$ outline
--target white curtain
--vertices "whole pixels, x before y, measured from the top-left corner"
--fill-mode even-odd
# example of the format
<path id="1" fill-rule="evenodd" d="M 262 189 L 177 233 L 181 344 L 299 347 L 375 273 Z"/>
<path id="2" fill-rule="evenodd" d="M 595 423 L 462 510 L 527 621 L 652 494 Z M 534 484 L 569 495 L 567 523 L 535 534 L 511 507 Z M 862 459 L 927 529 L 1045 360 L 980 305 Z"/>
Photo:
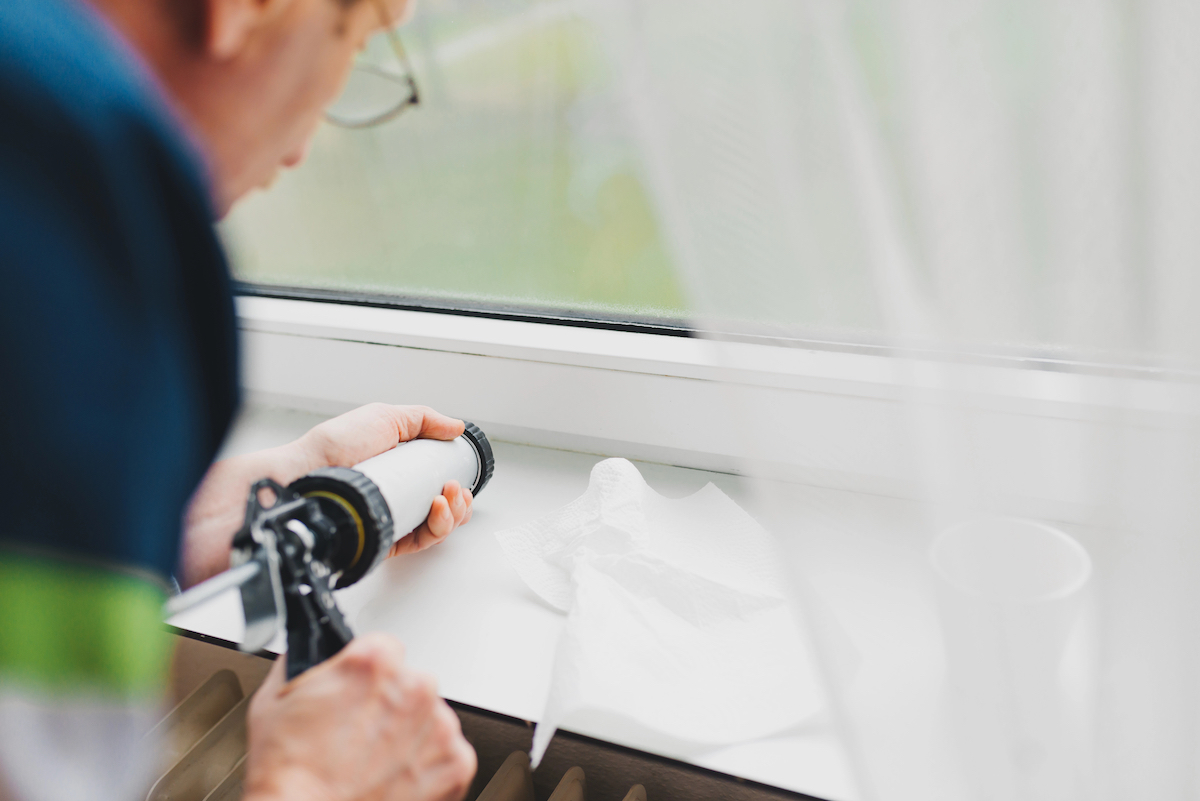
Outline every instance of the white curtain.
<path id="1" fill-rule="evenodd" d="M 1197 358 L 1200 354 L 1200 4 L 1176 0 L 596 0 L 581 6 L 609 60 L 617 86 L 612 112 L 633 138 L 660 225 L 703 329 L 887 350 L 900 394 L 902 436 L 879 444 L 879 458 L 906 464 L 912 480 L 872 514 L 869 495 L 856 502 L 862 514 L 821 524 L 826 496 L 757 479 L 779 512 L 774 526 L 796 580 L 798 604 L 820 600 L 844 627 L 860 656 L 854 666 L 834 658 L 817 625 L 809 633 L 823 665 L 835 729 L 862 799 L 1178 799 L 1200 797 L 1200 652 L 1200 526 Z M 769 446 L 770 424 L 747 433 L 747 465 Z M 822 426 L 823 420 L 794 419 L 787 426 Z"/>

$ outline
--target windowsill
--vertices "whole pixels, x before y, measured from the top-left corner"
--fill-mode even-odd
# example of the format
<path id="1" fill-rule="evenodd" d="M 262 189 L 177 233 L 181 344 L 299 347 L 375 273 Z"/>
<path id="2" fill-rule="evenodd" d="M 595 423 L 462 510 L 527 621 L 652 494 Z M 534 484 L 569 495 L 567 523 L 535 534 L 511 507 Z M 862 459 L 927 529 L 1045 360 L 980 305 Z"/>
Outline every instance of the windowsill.
<path id="1" fill-rule="evenodd" d="M 358 585 L 339 593 L 339 602 L 351 624 L 368 617 L 376 628 L 396 634 L 405 644 L 410 664 L 437 677 L 441 693 L 449 699 L 535 722 L 540 717 L 549 687 L 556 644 L 565 617 L 539 600 L 509 566 L 492 533 L 557 509 L 584 493 L 596 456 L 497 442 L 497 475 L 477 502 L 472 522 L 439 546 L 417 555 L 392 560 Z M 856 798 L 847 760 L 827 720 L 786 736 L 702 752 L 681 752 L 676 744 L 627 739 L 605 732 L 578 731 L 752 780 L 837 801 Z M 267 447 L 289 440 L 322 419 L 313 414 L 258 407 L 247 411 L 226 448 L 226 455 Z M 729 475 L 644 463 L 638 466 L 653 487 L 667 496 L 685 496 L 711 480 L 748 509 L 753 509 L 743 481 Z M 170 622 L 178 627 L 234 641 L 242 639 L 240 607 L 235 594 L 231 593 Z"/>
<path id="2" fill-rule="evenodd" d="M 1035 453 L 1075 453 L 1076 438 L 1116 423 L 1149 431 L 1159 424 L 1163 413 L 1194 408 L 1199 386 L 1128 376 L 918 359 L 745 343 L 719 343 L 687 338 L 282 299 L 243 297 L 237 302 L 246 356 L 243 374 L 249 397 L 263 403 L 332 415 L 368 402 L 421 403 L 475 422 L 504 441 L 785 481 L 796 484 L 907 498 L 920 497 L 913 446 L 914 410 L 923 407 L 945 411 L 960 405 L 987 412 L 995 436 L 985 445 L 983 464 L 1028 463 L 1029 469 L 987 477 L 988 484 L 1029 516 L 1081 521 L 1088 496 L 1075 479 L 1086 467 L 1024 457 Z"/>
<path id="3" fill-rule="evenodd" d="M 598 454 L 634 458 L 651 485 L 668 496 L 683 496 L 711 480 L 773 532 L 805 574 L 809 598 L 820 598 L 861 656 L 858 670 L 831 669 L 845 684 L 827 728 L 701 755 L 644 746 L 728 773 L 840 801 L 872 794 L 855 788 L 850 767 L 854 753 L 871 753 L 869 783 L 908 798 L 961 798 L 945 710 L 942 641 L 925 552 L 931 537 L 915 480 L 914 413 L 926 405 L 952 419 L 957 405 L 987 419 L 988 437 L 976 443 L 981 480 L 1011 514 L 1052 521 L 1087 545 L 1096 511 L 1082 442 L 1120 428 L 1131 440 L 1158 437 L 1164 409 L 1189 413 L 1199 387 L 1138 377 L 903 360 L 865 354 L 800 350 L 742 343 L 721 344 L 671 337 L 249 297 L 238 302 L 246 349 L 245 385 L 257 404 L 231 444 L 236 450 L 266 447 L 296 436 L 323 416 L 371 401 L 424 404 L 478 422 L 499 444 L 497 481 L 480 500 L 472 526 L 427 554 L 395 562 L 343 596 L 351 620 L 370 604 L 388 607 L 380 619 L 407 642 L 413 663 L 436 674 L 449 698 L 531 720 L 541 714 L 560 617 L 535 599 L 505 562 L 491 534 L 563 505 L 582 493 Z M 236 640 L 228 628 L 235 610 L 209 613 L 204 632 Z"/>

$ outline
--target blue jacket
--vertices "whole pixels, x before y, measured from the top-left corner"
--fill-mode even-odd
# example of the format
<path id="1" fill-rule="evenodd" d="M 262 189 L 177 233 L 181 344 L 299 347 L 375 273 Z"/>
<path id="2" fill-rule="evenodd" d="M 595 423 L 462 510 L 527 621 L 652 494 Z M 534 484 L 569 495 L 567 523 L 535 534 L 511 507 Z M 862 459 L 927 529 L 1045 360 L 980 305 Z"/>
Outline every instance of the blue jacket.
<path id="1" fill-rule="evenodd" d="M 94 12 L 77 0 L 3 0 L 0 4 L 0 546 L 148 570 L 165 578 L 177 568 L 181 514 L 225 434 L 237 404 L 237 341 L 227 264 L 212 226 L 214 217 L 204 166 L 150 77 Z"/>

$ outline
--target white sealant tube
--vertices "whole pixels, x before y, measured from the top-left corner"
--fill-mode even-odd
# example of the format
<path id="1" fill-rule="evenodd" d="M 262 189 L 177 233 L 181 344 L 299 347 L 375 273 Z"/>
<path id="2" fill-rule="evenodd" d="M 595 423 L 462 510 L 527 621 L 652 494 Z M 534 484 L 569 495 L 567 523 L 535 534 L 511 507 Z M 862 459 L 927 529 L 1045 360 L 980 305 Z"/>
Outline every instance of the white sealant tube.
<path id="1" fill-rule="evenodd" d="M 419 526 L 428 516 L 433 500 L 442 493 L 445 483 L 452 479 L 468 490 L 476 486 L 483 470 L 477 450 L 463 435 L 451 441 L 420 439 L 402 443 L 391 450 L 356 465 L 353 469 L 365 475 L 376 485 L 387 504 L 393 520 L 394 540 L 398 540 Z"/>

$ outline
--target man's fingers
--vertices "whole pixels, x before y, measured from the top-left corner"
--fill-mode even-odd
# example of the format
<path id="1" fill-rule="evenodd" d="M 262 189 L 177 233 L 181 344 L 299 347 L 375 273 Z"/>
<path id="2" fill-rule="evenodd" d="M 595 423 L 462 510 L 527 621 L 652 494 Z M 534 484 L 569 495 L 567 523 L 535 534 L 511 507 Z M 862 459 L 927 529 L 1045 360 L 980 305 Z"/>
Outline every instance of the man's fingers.
<path id="1" fill-rule="evenodd" d="M 459 719 L 449 706 L 441 702 L 434 711 L 435 724 L 429 757 L 434 777 L 430 789 L 430 796 L 439 799 L 461 799 L 468 789 L 476 771 L 477 763 L 475 751 L 462 735 Z"/>
<path id="2" fill-rule="evenodd" d="M 462 420 L 449 417 L 425 406 L 393 407 L 406 412 L 408 425 L 403 431 L 400 442 L 416 438 L 423 438 L 443 440 L 451 440 L 463 434 L 466 426 Z M 411 433 L 411 436 L 404 436 L 405 433 Z"/>
<path id="3" fill-rule="evenodd" d="M 469 489 L 463 488 L 462 492 L 466 506 L 464 515 L 459 521 L 459 525 L 462 525 L 469 521 L 471 517 L 473 509 L 473 495 Z"/>
<path id="4" fill-rule="evenodd" d="M 406 653 L 403 643 L 394 637 L 376 632 L 372 632 L 356 637 L 341 651 L 324 664 L 342 665 L 350 669 L 371 672 L 381 669 L 398 669 L 405 663 Z"/>
<path id="5" fill-rule="evenodd" d="M 408 801 L 416 797 L 428 801 L 460 801 L 468 790 L 477 768 L 477 758 L 474 750 L 463 736 L 458 718 L 445 702 L 437 697 L 430 711 L 427 725 L 422 731 L 419 744 L 412 757 L 412 769 L 408 771 L 409 781 L 394 782 L 387 788 L 383 797 L 389 801 Z"/>
<path id="6" fill-rule="evenodd" d="M 457 481 L 450 481 L 443 487 L 443 497 L 447 500 L 453 519 L 453 524 L 457 526 L 463 522 L 469 508 L 470 501 L 469 491 L 459 485 Z"/>
<path id="7" fill-rule="evenodd" d="M 463 421 L 446 416 L 427 406 L 415 405 L 397 405 L 374 403 L 362 408 L 363 413 L 386 422 L 392 430 L 395 436 L 394 444 L 420 438 L 450 440 L 462 434 L 465 428 Z M 354 415 L 358 410 L 347 414 Z"/>
<path id="8" fill-rule="evenodd" d="M 454 529 L 454 519 L 449 500 L 443 495 L 435 498 L 431 506 L 431 510 L 424 524 L 433 541 L 438 541 L 444 538 Z"/>
<path id="9" fill-rule="evenodd" d="M 453 530 L 469 521 L 471 517 L 473 497 L 470 490 L 462 487 L 455 481 L 449 481 L 445 486 L 442 494 L 434 499 L 427 519 L 416 529 L 396 542 L 389 551 L 389 557 L 423 550 L 445 539 Z"/>
<path id="10" fill-rule="evenodd" d="M 260 686 L 258 692 L 264 697 L 274 697 L 286 683 L 285 664 L 286 666 L 286 653 L 277 657 L 263 682 Z"/>
<path id="11" fill-rule="evenodd" d="M 459 801 L 469 786 L 476 762 L 455 715 L 440 698 L 433 678 L 405 667 L 403 645 L 390 635 L 371 633 L 356 638 L 333 657 L 285 684 L 283 659 L 274 665 L 264 685 L 252 702 L 248 723 L 249 753 L 246 788 L 273 789 L 272 797 L 361 798 L 432 801 Z"/>
<path id="12" fill-rule="evenodd" d="M 388 554 L 388 558 L 390 558 L 405 554 L 414 552 L 419 549 L 414 547 L 413 542 L 416 532 L 414 531 L 398 540 L 390 548 Z"/>
<path id="13" fill-rule="evenodd" d="M 421 525 L 395 543 L 390 551 L 389 556 L 420 551 L 444 539 L 454 529 L 454 520 L 445 496 L 439 496 L 434 499 L 428 518 Z"/>
<path id="14" fill-rule="evenodd" d="M 332 466 L 351 466 L 393 448 L 399 443 L 418 438 L 450 440 L 462 434 L 464 422 L 443 415 L 426 406 L 402 406 L 380 403 L 372 403 L 321 423 L 296 442 L 304 458 L 304 466 L 299 475 L 319 467 Z"/>
<path id="15" fill-rule="evenodd" d="M 389 552 L 389 557 L 416 552 L 426 549 L 440 539 L 431 531 L 428 520 L 416 529 L 403 537 L 394 544 Z"/>

